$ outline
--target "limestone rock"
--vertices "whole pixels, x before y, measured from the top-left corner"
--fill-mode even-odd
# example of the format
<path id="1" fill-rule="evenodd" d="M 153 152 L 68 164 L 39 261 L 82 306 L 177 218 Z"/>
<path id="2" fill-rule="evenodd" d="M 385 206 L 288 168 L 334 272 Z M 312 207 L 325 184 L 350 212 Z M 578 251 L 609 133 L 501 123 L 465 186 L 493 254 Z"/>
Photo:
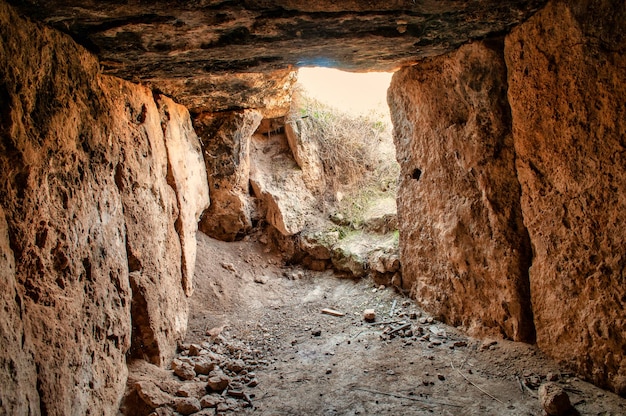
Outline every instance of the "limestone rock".
<path id="1" fill-rule="evenodd" d="M 374 322 L 376 317 L 376 314 L 374 309 L 366 309 L 363 313 L 363 319 L 367 322 Z"/>
<path id="2" fill-rule="evenodd" d="M 393 77 L 388 96 L 394 127 L 394 137 L 401 174 L 398 198 L 403 285 L 428 310 L 455 325 L 462 324 L 474 333 L 504 334 L 515 340 L 532 340 L 534 336 L 528 277 L 531 251 L 519 204 L 520 187 L 515 174 L 515 162 L 507 99 L 507 83 L 502 41 L 468 43 L 452 54 L 427 60 L 415 66 L 398 71 Z"/>
<path id="3" fill-rule="evenodd" d="M 200 403 L 203 409 L 204 408 L 214 408 L 225 399 L 218 395 L 205 395 L 200 399 Z"/>
<path id="4" fill-rule="evenodd" d="M 191 380 L 195 378 L 196 374 L 193 366 L 186 362 L 180 362 L 179 364 L 173 367 L 174 373 L 183 380 Z"/>
<path id="5" fill-rule="evenodd" d="M 549 416 L 562 416 L 567 415 L 572 408 L 568 395 L 557 383 L 549 382 L 541 385 L 538 390 L 539 400 L 542 407 Z"/>
<path id="6" fill-rule="evenodd" d="M 206 235 L 225 241 L 234 241 L 236 237 L 246 233 L 251 227 L 251 205 L 249 191 L 250 159 L 250 138 L 258 126 L 262 118 L 261 113 L 250 110 L 223 114 L 202 113 L 194 118 L 194 124 L 200 136 L 208 176 L 209 190 L 211 197 L 211 206 L 204 213 L 199 227 Z"/>
<path id="7" fill-rule="evenodd" d="M 179 216 L 176 221 L 176 229 L 180 238 L 182 254 L 182 284 L 187 296 L 191 296 L 193 289 L 192 281 L 196 257 L 196 234 L 201 214 L 209 207 L 209 192 L 205 165 L 198 137 L 194 131 L 187 109 L 164 96 L 160 96 L 157 103 L 161 117 L 161 124 L 167 149 L 168 165 L 168 183 L 175 190 L 177 199 Z"/>
<path id="8" fill-rule="evenodd" d="M 303 132 L 300 119 L 294 119 L 286 122 L 285 127 L 285 133 L 290 149 L 295 161 L 301 169 L 303 182 L 314 195 L 320 195 L 324 192 L 325 184 L 325 175 L 322 161 L 319 155 L 320 153 L 317 142 L 306 137 L 304 132 Z"/>
<path id="9" fill-rule="evenodd" d="M 154 409 L 174 403 L 174 397 L 162 390 L 151 381 L 142 381 L 135 383 L 134 388 L 140 398 L 145 404 Z"/>
<path id="10" fill-rule="evenodd" d="M 15 300 L 21 298 L 17 291 L 16 273 L 14 256 L 10 246 L 9 231 L 2 206 L 0 205 L 0 288 L 0 308 L 3 312 L 0 316 L 0 343 L 3 347 L 0 351 L 0 383 L 3 387 L 0 391 L 0 401 L 6 414 L 36 414 L 38 409 L 38 394 L 36 388 L 37 379 L 36 368 L 33 358 L 28 351 L 22 348 L 22 338 L 25 334 L 24 325 L 20 318 L 21 310 L 20 306 Z"/>
<path id="11" fill-rule="evenodd" d="M 263 135 L 254 135 L 251 146 L 251 159 L 250 181 L 256 197 L 260 199 L 267 210 L 266 220 L 283 235 L 287 236 L 296 234 L 304 228 L 309 218 L 316 210 L 317 201 L 312 194 L 304 184 L 301 171 L 291 156 L 285 135 L 276 135 L 268 137 Z"/>
<path id="12" fill-rule="evenodd" d="M 207 388 L 211 390 L 211 391 L 220 392 L 227 388 L 230 382 L 230 378 L 224 374 L 221 370 L 217 371 L 212 371 L 207 382 Z"/>
<path id="13" fill-rule="evenodd" d="M 189 398 L 181 398 L 176 400 L 175 408 L 177 412 L 185 416 L 198 412 L 202 409 L 200 402 L 197 398 L 187 397 Z"/>
<path id="14" fill-rule="evenodd" d="M 623 2 L 599 2 L 592 7 L 588 1 L 552 2 L 536 16 L 507 37 L 506 46 L 510 96 L 518 174 L 522 189 L 522 208 L 532 243 L 534 255 L 530 275 L 533 310 L 539 347 L 553 357 L 567 362 L 595 383 L 619 391 L 619 380 L 626 379 L 626 339 L 623 335 L 626 327 L 626 287 L 624 283 L 626 230 L 626 155 L 624 151 L 626 124 L 626 41 L 623 22 L 626 6 Z"/>
<path id="15" fill-rule="evenodd" d="M 202 110 L 221 111 L 239 108 L 273 108 L 290 104 L 285 96 L 294 80 L 283 81 L 292 66 L 334 66 L 352 70 L 391 70 L 421 58 L 451 51 L 472 39 L 483 39 L 494 33 L 502 33 L 529 17 L 546 0 L 479 0 L 468 5 L 464 2 L 400 1 L 356 1 L 340 2 L 325 0 L 309 2 L 288 1 L 204 2 L 189 2 L 166 1 L 133 3 L 97 2 L 82 0 L 25 0 L 16 3 L 24 14 L 55 26 L 98 53 L 106 72 L 130 80 L 147 83 L 197 112 Z"/>

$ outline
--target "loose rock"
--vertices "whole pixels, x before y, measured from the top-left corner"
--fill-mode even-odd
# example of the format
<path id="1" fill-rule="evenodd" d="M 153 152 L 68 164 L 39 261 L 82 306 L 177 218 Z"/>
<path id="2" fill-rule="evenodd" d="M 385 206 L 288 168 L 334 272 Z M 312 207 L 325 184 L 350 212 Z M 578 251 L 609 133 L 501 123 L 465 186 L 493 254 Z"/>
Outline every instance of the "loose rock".
<path id="1" fill-rule="evenodd" d="M 212 391 L 218 392 L 222 392 L 228 386 L 230 382 L 230 378 L 220 371 L 215 371 L 215 370 L 210 373 L 207 383 L 207 387 Z"/>
<path id="2" fill-rule="evenodd" d="M 201 410 L 201 405 L 199 400 L 195 398 L 182 398 L 177 400 L 176 405 L 176 411 L 181 414 L 186 416 L 197 412 Z"/>
<path id="3" fill-rule="evenodd" d="M 366 309 L 363 313 L 363 319 L 367 322 L 374 322 L 376 317 L 376 314 L 374 309 Z"/>
<path id="4" fill-rule="evenodd" d="M 558 384 L 551 382 L 543 383 L 539 388 L 539 401 L 546 413 L 551 416 L 559 416 L 566 415 L 572 408 L 568 395 Z"/>

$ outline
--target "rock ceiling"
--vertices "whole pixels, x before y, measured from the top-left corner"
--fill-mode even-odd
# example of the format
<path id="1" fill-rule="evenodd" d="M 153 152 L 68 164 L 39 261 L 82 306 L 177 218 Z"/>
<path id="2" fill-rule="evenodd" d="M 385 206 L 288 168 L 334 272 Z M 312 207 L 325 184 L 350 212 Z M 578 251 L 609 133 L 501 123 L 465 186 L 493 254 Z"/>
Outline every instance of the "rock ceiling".
<path id="1" fill-rule="evenodd" d="M 94 0 L 10 0 L 23 15 L 46 23 L 70 35 L 79 43 L 99 56 L 104 72 L 137 82 L 143 82 L 171 96 L 194 111 L 210 110 L 215 111 L 247 107 L 268 108 L 282 104 L 273 101 L 264 91 L 275 91 L 289 86 L 294 80 L 291 70 L 299 66 L 331 66 L 353 71 L 391 70 L 427 57 L 449 52 L 470 41 L 504 33 L 527 18 L 544 4 L 545 0 L 490 0 L 456 1 L 449 0 L 333 1 L 260 0 L 256 1 L 176 0 L 141 1 L 137 0 L 98 1 Z"/>

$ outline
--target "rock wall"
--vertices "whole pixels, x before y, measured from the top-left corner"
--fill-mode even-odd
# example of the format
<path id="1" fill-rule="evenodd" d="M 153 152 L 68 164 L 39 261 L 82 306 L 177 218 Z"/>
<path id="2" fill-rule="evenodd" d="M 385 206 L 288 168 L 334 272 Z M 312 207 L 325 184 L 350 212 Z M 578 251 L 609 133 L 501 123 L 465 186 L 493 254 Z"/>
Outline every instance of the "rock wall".
<path id="1" fill-rule="evenodd" d="M 168 360 L 186 330 L 187 302 L 184 291 L 181 240 L 192 236 L 177 234 L 176 221 L 188 224 L 189 189 L 175 180 L 168 183 L 168 171 L 175 172 L 173 161 L 184 157 L 167 148 L 164 133 L 184 128 L 186 113 L 177 108 L 183 122 L 162 120 L 166 101 L 160 99 L 161 113 L 150 90 L 110 77 L 99 75 L 99 63 L 68 37 L 18 18 L 6 4 L 0 1 L 0 251 L 3 312 L 0 325 L 2 344 L 0 351 L 0 402 L 8 414 L 115 414 L 126 380 L 126 353 L 141 356 L 161 365 Z"/>
<path id="2" fill-rule="evenodd" d="M 522 187 L 522 205 L 524 217 L 532 241 L 534 256 L 530 274 L 532 300 L 539 348 L 570 364 L 595 383 L 626 394 L 626 98 L 626 6 L 623 2 L 571 1 L 552 3 L 509 36 L 506 43 L 506 55 L 509 72 L 509 100 L 511 104 L 518 174 Z"/>
<path id="3" fill-rule="evenodd" d="M 626 202 L 625 196 L 626 98 L 626 6 L 623 2 L 577 1 L 554 1 L 507 36 L 504 49 L 489 43 L 472 43 L 447 56 L 434 58 L 395 74 L 389 94 L 402 177 L 398 200 L 400 220 L 403 279 L 420 303 L 452 324 L 491 326 L 510 338 L 531 340 L 533 322 L 538 346 L 595 383 L 626 394 L 626 317 L 625 256 Z"/>
<path id="4" fill-rule="evenodd" d="M 530 258 L 530 247 L 519 207 L 520 187 L 515 176 L 513 142 L 511 133 L 502 41 L 469 43 L 450 55 L 430 59 L 395 73 L 389 91 L 389 101 L 394 127 L 394 136 L 401 173 L 398 200 L 403 286 L 428 309 L 450 324 L 464 326 L 475 334 L 494 333 L 516 340 L 532 341 L 534 337 L 527 270 Z"/>
<path id="5" fill-rule="evenodd" d="M 208 181 L 212 203 L 203 215 L 199 226 L 202 232 L 212 237 L 225 241 L 233 241 L 251 229 L 253 208 L 249 190 L 250 164 L 250 143 L 251 137 L 261 122 L 262 114 L 254 109 L 234 112 L 220 113 L 202 113 L 194 117 L 194 125 L 201 139 L 203 155 L 208 175 Z"/>

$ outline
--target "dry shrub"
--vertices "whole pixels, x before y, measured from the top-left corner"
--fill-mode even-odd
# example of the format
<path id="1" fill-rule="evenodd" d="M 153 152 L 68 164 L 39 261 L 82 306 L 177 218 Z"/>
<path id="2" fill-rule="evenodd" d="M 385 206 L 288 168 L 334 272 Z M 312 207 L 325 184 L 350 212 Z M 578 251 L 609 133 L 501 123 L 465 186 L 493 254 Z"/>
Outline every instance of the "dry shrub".
<path id="1" fill-rule="evenodd" d="M 301 118 L 304 136 L 317 142 L 326 177 L 326 182 L 333 194 L 338 192 L 349 194 L 356 190 L 374 186 L 386 192 L 391 187 L 394 192 L 399 169 L 395 159 L 391 130 L 391 126 L 386 122 L 382 114 L 352 115 L 322 103 L 305 95 L 301 89 L 297 89 L 294 95 L 291 118 Z"/>

